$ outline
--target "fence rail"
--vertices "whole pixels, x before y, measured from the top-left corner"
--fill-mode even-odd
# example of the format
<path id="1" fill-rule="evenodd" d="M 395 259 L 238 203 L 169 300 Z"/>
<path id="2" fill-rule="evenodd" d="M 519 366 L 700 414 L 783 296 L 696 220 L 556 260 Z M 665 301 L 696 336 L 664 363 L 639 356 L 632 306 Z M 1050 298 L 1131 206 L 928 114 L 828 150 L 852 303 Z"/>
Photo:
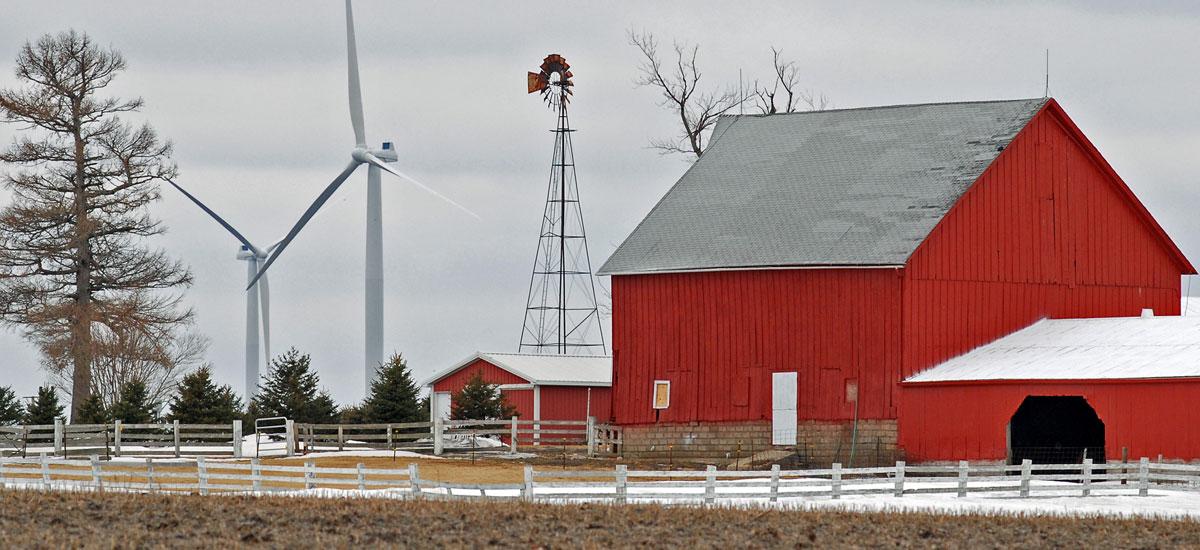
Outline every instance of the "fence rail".
<path id="1" fill-rule="evenodd" d="M 620 427 L 598 424 L 594 421 L 524 420 L 515 417 L 508 420 L 436 420 L 432 422 L 357 424 L 305 424 L 282 418 L 260 419 L 256 421 L 252 451 L 255 456 L 264 456 L 267 451 L 290 457 L 299 452 L 336 449 L 427 450 L 439 455 L 447 451 L 483 450 L 477 437 L 494 437 L 513 454 L 526 447 L 537 449 L 547 446 L 585 447 L 588 456 L 620 454 L 622 434 Z M 86 425 L 57 423 L 50 425 L 0 426 L 0 456 L 24 456 L 48 453 L 64 457 L 97 454 L 104 456 L 225 456 L 240 458 L 244 457 L 242 421 L 236 420 L 229 424 L 125 424 L 119 421 L 109 424 Z"/>
<path id="2" fill-rule="evenodd" d="M 735 500 L 768 501 L 809 498 L 839 498 L 856 495 L 882 495 L 955 494 L 1008 493 L 1023 497 L 1052 491 L 1061 496 L 1087 496 L 1099 494 L 1148 495 L 1151 489 L 1200 491 L 1200 466 L 1154 463 L 1144 458 L 1133 464 L 1069 464 L 1035 465 L 1028 461 L 1009 466 L 967 464 L 907 466 L 904 462 L 885 468 L 842 468 L 839 463 L 828 469 L 782 470 L 777 464 L 768 471 L 721 471 L 712 466 L 703 471 L 632 471 L 622 464 L 605 471 L 537 470 L 526 464 L 523 484 L 464 484 L 422 479 L 416 463 L 402 469 L 317 467 L 311 460 L 297 466 L 219 461 L 199 457 L 193 461 L 147 459 L 143 462 L 109 462 L 94 455 L 87 460 L 55 459 L 43 454 L 40 458 L 0 458 L 0 488 L 10 485 L 47 489 L 62 488 L 148 492 L 187 492 L 205 494 L 220 492 L 291 492 L 316 489 L 369 490 L 388 489 L 373 495 L 406 498 L 484 498 L 538 500 L 597 500 L 624 503 L 633 501 L 664 500 L 713 504 Z"/>

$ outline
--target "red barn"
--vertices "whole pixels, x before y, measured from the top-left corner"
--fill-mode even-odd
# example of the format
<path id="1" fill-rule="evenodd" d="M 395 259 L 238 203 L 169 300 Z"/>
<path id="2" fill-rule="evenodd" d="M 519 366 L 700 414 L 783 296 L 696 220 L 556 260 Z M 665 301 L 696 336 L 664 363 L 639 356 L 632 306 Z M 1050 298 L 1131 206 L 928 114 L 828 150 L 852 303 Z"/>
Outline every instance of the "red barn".
<path id="1" fill-rule="evenodd" d="M 499 389 L 517 410 L 520 417 L 527 420 L 586 420 L 589 415 L 605 421 L 610 417 L 612 358 L 607 356 L 580 356 L 491 353 L 480 352 L 432 376 L 423 385 L 431 388 L 431 414 L 439 414 L 444 418 L 449 418 L 452 405 L 452 397 L 477 373 L 481 373 L 486 382 L 499 385 Z"/>
<path id="2" fill-rule="evenodd" d="M 926 434 L 912 431 L 902 413 L 941 396 L 902 380 L 1044 319 L 1138 316 L 1144 308 L 1163 315 L 1179 315 L 1180 277 L 1196 270 L 1053 98 L 1024 100 L 896 106 L 760 116 L 722 116 L 707 150 L 613 254 L 599 272 L 613 277 L 613 416 L 626 430 L 626 451 L 723 456 L 735 448 L 787 446 L 813 460 L 846 460 L 853 451 L 890 460 L 898 442 L 916 446 Z M 931 409 L 920 430 L 954 426 L 958 414 Z M 959 458 L 957 448 L 920 446 L 924 459 Z M 1128 413 L 1142 394 L 1131 390 L 1122 409 Z M 990 449 L 976 456 L 1003 459 L 1006 454 Z"/>

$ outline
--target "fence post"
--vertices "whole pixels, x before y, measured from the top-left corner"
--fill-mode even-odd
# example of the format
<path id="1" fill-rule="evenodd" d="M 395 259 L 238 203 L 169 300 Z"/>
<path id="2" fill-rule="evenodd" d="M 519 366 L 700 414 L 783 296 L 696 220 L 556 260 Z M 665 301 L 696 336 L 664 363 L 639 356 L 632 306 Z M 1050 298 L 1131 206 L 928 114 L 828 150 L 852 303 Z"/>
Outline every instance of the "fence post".
<path id="1" fill-rule="evenodd" d="M 180 451 L 180 423 L 178 419 L 173 421 L 173 432 L 174 454 L 175 458 L 179 458 L 181 454 Z"/>
<path id="2" fill-rule="evenodd" d="M 842 474 L 841 470 L 842 466 L 840 463 L 832 463 L 831 487 L 832 497 L 834 499 L 839 499 L 841 495 L 842 483 Z"/>
<path id="3" fill-rule="evenodd" d="M 365 467 L 363 463 L 357 463 L 357 474 L 358 486 L 359 490 L 366 490 L 366 480 Z"/>
<path id="4" fill-rule="evenodd" d="M 121 444 L 123 428 L 123 424 L 121 420 L 114 420 L 114 450 L 113 455 L 117 457 L 121 457 Z"/>
<path id="5" fill-rule="evenodd" d="M 533 466 L 529 464 L 524 464 L 524 485 L 521 497 L 525 500 L 534 500 L 534 489 Z"/>
<path id="6" fill-rule="evenodd" d="M 234 458 L 243 458 L 244 454 L 243 427 L 243 422 L 241 419 L 232 421 L 233 450 Z"/>
<path id="7" fill-rule="evenodd" d="M 411 490 L 414 497 L 420 497 L 422 493 L 422 490 L 420 485 L 419 470 L 417 463 L 409 463 L 409 478 Z"/>
<path id="8" fill-rule="evenodd" d="M 92 482 L 96 489 L 101 492 L 103 491 L 103 484 L 101 474 L 101 468 L 98 454 L 94 454 L 90 456 L 90 459 Z"/>
<path id="9" fill-rule="evenodd" d="M 256 457 L 251 460 L 251 470 L 252 488 L 255 492 L 262 490 L 262 480 L 260 459 Z"/>
<path id="10" fill-rule="evenodd" d="M 616 499 L 619 504 L 625 504 L 627 501 L 627 465 L 616 465 Z"/>
<path id="11" fill-rule="evenodd" d="M 339 424 L 337 429 L 338 443 L 338 450 L 343 452 L 344 448 L 344 433 L 343 426 Z"/>
<path id="12" fill-rule="evenodd" d="M 704 500 L 706 504 L 711 504 L 715 502 L 716 465 L 709 465 L 706 467 L 705 490 Z"/>
<path id="13" fill-rule="evenodd" d="M 1093 462 L 1091 458 L 1086 458 L 1083 460 L 1082 471 L 1083 476 L 1082 483 L 1082 496 L 1086 497 L 1090 495 L 1091 482 Z"/>
<path id="14" fill-rule="evenodd" d="M 311 460 L 306 460 L 304 464 L 304 484 L 306 490 L 315 488 L 316 475 L 315 468 L 315 462 Z"/>
<path id="15" fill-rule="evenodd" d="M 770 493 L 770 502 L 775 503 L 778 499 L 780 475 L 780 466 L 777 464 L 773 464 L 771 470 Z"/>
<path id="16" fill-rule="evenodd" d="M 964 460 L 959 460 L 958 483 L 958 497 L 966 497 L 968 492 L 968 486 L 969 466 L 968 461 Z"/>
<path id="17" fill-rule="evenodd" d="M 54 454 L 58 455 L 63 453 L 64 432 L 63 427 L 63 422 L 62 418 L 55 418 L 54 421 L 54 440 L 53 440 Z"/>
<path id="18" fill-rule="evenodd" d="M 893 495 L 896 497 L 903 497 L 905 479 L 905 469 L 906 465 L 905 461 L 897 461 L 895 468 L 894 486 Z"/>
<path id="19" fill-rule="evenodd" d="M 295 455 L 296 439 L 295 422 L 291 419 L 285 419 L 286 456 L 291 457 Z"/>
<path id="20" fill-rule="evenodd" d="M 48 454 L 44 452 L 40 453 L 42 480 L 44 489 L 48 490 L 50 486 L 50 474 L 48 458 Z"/>
<path id="21" fill-rule="evenodd" d="M 442 455 L 444 447 L 443 436 L 443 418 L 437 417 L 434 421 L 432 428 L 433 429 L 434 451 L 435 456 L 439 456 Z"/>
<path id="22" fill-rule="evenodd" d="M 510 433 L 510 453 L 515 454 L 518 448 L 518 416 L 511 416 Z"/>
<path id="23" fill-rule="evenodd" d="M 586 432 L 587 450 L 587 455 L 590 459 L 595 456 L 596 444 L 595 421 L 595 417 L 589 415 L 587 418 Z"/>
<path id="24" fill-rule="evenodd" d="M 392 424 L 388 424 L 387 426 L 386 443 L 388 448 L 391 449 L 393 448 L 393 428 Z"/>
<path id="25" fill-rule="evenodd" d="M 1149 480 L 1149 459 L 1146 457 L 1142 457 L 1139 462 L 1138 471 L 1138 492 L 1139 496 L 1148 496 Z"/>
<path id="26" fill-rule="evenodd" d="M 1021 466 L 1020 495 L 1022 497 L 1028 497 L 1030 493 L 1030 485 L 1032 469 L 1032 463 L 1031 459 L 1023 459 Z"/>
<path id="27" fill-rule="evenodd" d="M 201 495 L 208 495 L 208 475 L 204 457 L 199 455 L 196 459 L 199 491 Z"/>
<path id="28" fill-rule="evenodd" d="M 153 490 L 154 482 L 154 467 L 153 463 L 152 458 L 148 457 L 145 459 L 147 471 L 147 490 Z"/>
<path id="29" fill-rule="evenodd" d="M 0 454 L 0 490 L 4 490 L 6 486 L 5 482 L 4 469 L 4 458 L 2 454 Z"/>

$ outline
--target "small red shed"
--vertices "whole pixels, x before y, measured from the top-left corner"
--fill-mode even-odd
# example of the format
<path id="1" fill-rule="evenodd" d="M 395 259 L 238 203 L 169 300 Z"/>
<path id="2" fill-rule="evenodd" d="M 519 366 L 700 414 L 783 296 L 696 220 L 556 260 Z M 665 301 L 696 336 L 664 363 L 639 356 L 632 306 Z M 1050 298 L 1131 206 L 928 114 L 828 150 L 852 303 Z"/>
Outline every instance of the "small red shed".
<path id="1" fill-rule="evenodd" d="M 453 396 L 479 371 L 488 383 L 497 384 L 507 399 L 517 410 L 519 418 L 531 420 L 586 420 L 590 415 L 602 423 L 610 419 L 612 360 L 611 356 L 582 356 L 494 353 L 478 352 L 433 376 L 424 383 L 431 390 L 431 415 L 449 419 Z"/>

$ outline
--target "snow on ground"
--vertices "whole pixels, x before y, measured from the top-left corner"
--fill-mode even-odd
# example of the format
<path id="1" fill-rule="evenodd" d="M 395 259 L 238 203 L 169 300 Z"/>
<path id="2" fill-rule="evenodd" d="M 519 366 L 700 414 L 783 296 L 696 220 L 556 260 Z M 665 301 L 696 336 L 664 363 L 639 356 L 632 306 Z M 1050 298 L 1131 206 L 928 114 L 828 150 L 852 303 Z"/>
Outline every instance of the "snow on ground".
<path id="1" fill-rule="evenodd" d="M 385 457 L 435 459 L 442 459 L 443 457 L 422 454 L 409 451 L 398 450 L 394 451 L 388 450 L 373 450 L 369 449 L 347 450 L 338 451 L 335 446 L 329 450 L 323 447 L 318 447 L 304 455 L 298 455 L 291 457 L 287 457 L 284 459 L 306 459 L 336 457 Z"/>
<path id="2" fill-rule="evenodd" d="M 827 490 L 827 486 L 781 487 L 778 502 L 752 498 L 720 498 L 721 493 L 767 493 L 767 487 L 717 487 L 717 503 L 721 506 L 772 508 L 791 510 L 839 510 L 863 512 L 924 512 L 948 514 L 966 514 L 1139 517 L 1200 520 L 1200 491 L 1151 489 L 1146 497 L 1138 496 L 1135 487 L 1096 483 L 1091 488 L 1105 493 L 1081 498 L 1079 484 L 1042 481 L 1033 481 L 1034 496 L 1022 498 L 1012 486 L 1002 486 L 1003 491 L 988 493 L 971 493 L 961 498 L 952 493 L 930 494 L 910 494 L 900 497 L 889 495 L 847 495 L 840 498 L 805 496 L 806 491 Z M 675 488 L 648 482 L 629 486 L 627 491 L 628 503 L 654 503 L 670 505 L 701 505 L 704 486 Z M 260 496 L 339 498 L 382 498 L 403 499 L 413 497 L 408 489 L 357 490 L 319 488 L 306 490 L 251 492 L 245 493 Z M 590 501 L 612 503 L 613 499 L 582 495 L 614 495 L 615 487 L 582 486 L 536 487 L 535 494 L 539 501 L 574 503 Z M 495 489 L 427 487 L 423 491 L 424 496 L 488 497 L 498 500 L 512 500 L 520 497 L 520 490 L 511 488 Z M 40 479 L 9 479 L 5 485 L 15 489 L 42 489 L 43 485 Z M 78 482 L 56 482 L 50 484 L 52 490 L 81 491 L 94 490 Z M 934 482 L 908 482 L 906 489 L 948 488 L 954 484 Z M 144 492 L 141 488 L 109 484 L 105 489 Z M 879 486 L 890 485 L 890 481 L 882 480 Z"/>

